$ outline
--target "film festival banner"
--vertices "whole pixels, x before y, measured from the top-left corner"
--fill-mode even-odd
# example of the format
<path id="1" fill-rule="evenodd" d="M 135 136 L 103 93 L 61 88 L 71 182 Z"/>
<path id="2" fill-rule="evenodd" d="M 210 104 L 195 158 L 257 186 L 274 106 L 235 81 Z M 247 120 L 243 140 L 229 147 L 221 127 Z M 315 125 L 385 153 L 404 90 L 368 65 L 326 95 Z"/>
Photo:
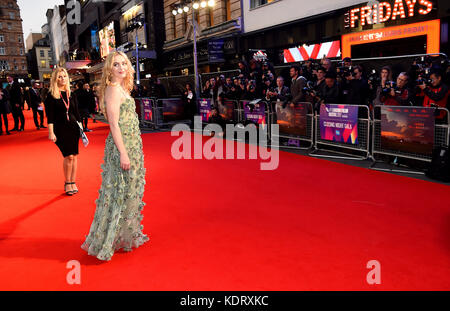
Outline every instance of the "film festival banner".
<path id="1" fill-rule="evenodd" d="M 284 108 L 279 104 L 276 105 L 277 124 L 279 125 L 279 129 L 280 133 L 295 137 L 307 137 L 307 114 L 308 110 L 306 104 L 300 103 L 293 108 L 288 105 Z"/>
<path id="2" fill-rule="evenodd" d="M 218 106 L 219 113 L 224 120 L 229 121 L 233 121 L 234 119 L 234 112 L 235 106 L 233 101 L 227 100 L 223 100 L 225 101 L 219 101 Z"/>
<path id="3" fill-rule="evenodd" d="M 244 111 L 244 115 L 246 120 L 257 125 L 262 124 L 264 128 L 267 123 L 266 118 L 266 110 L 265 103 L 260 101 L 243 101 Z"/>
<path id="4" fill-rule="evenodd" d="M 202 118 L 202 122 L 208 122 L 209 119 L 212 113 L 211 112 L 212 104 L 211 99 L 199 99 L 198 101 L 197 99 L 198 109 L 198 110 Z"/>
<path id="5" fill-rule="evenodd" d="M 183 120 L 185 119 L 184 112 L 184 108 L 183 101 L 180 99 L 163 99 L 162 101 L 161 99 L 163 118 L 163 122 L 170 122 Z"/>
<path id="6" fill-rule="evenodd" d="M 320 108 L 320 129 L 321 139 L 330 141 L 356 145 L 358 144 L 358 107 L 349 105 L 338 105 L 322 104 Z"/>
<path id="7" fill-rule="evenodd" d="M 144 120 L 147 121 L 153 121 L 153 120 L 152 101 L 149 99 L 142 99 L 143 109 Z"/>
<path id="8" fill-rule="evenodd" d="M 430 156 L 432 153 L 434 142 L 434 135 L 435 123 L 434 108 L 425 108 L 393 107 L 381 106 L 381 148 L 386 150 L 399 151 Z"/>

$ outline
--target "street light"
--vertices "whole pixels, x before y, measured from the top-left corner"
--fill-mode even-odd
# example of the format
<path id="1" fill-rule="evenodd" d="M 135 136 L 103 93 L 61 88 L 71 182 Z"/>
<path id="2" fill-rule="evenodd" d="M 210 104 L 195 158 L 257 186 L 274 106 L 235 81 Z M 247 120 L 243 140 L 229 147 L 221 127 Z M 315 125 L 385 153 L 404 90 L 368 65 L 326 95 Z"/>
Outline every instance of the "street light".
<path id="1" fill-rule="evenodd" d="M 172 14 L 175 16 L 184 12 L 188 14 L 190 7 L 187 5 L 192 4 L 192 19 L 191 23 L 193 27 L 193 36 L 194 34 L 193 43 L 193 58 L 194 64 L 195 86 L 195 90 L 197 98 L 199 98 L 200 91 L 199 90 L 199 79 L 198 70 L 197 47 L 197 29 L 195 21 L 195 11 L 201 8 L 206 8 L 207 6 L 212 7 L 216 4 L 214 0 L 207 1 L 203 0 L 201 1 L 191 1 L 181 4 L 173 6 Z"/>

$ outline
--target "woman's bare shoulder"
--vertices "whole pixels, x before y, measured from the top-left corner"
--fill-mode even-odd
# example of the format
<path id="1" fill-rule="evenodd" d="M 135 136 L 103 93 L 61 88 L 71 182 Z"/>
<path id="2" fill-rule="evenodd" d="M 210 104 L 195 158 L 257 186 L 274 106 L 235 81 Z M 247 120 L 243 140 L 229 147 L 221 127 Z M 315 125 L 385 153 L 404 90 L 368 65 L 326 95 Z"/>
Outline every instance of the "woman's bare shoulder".
<path id="1" fill-rule="evenodd" d="M 120 91 L 117 86 L 114 86 L 108 85 L 105 90 L 105 99 L 108 100 L 112 100 L 119 99 L 123 96 L 122 95 Z"/>

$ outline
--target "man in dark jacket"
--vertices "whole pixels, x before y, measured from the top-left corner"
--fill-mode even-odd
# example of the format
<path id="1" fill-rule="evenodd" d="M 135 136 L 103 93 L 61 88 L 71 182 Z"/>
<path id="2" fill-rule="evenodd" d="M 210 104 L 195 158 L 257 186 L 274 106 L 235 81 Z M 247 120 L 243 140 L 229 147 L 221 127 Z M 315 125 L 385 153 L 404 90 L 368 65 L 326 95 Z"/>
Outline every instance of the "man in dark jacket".
<path id="1" fill-rule="evenodd" d="M 43 106 L 41 98 L 41 95 L 38 88 L 38 83 L 37 83 L 33 80 L 30 82 L 32 83 L 32 87 L 28 90 L 27 102 L 30 108 L 32 109 L 34 122 L 37 129 L 38 130 L 40 130 L 40 128 L 46 128 L 44 125 L 44 115 Z M 38 120 L 38 114 L 40 118 L 40 123 Z"/>
<path id="2" fill-rule="evenodd" d="M 361 66 L 356 66 L 353 70 L 352 74 L 347 77 L 343 84 L 343 100 L 344 104 L 353 105 L 368 105 L 369 91 L 369 87 L 368 83 L 362 76 L 363 72 Z"/>
<path id="3" fill-rule="evenodd" d="M 23 113 L 23 98 L 20 85 L 16 82 L 12 76 L 8 75 L 7 80 L 9 84 L 6 89 L 7 89 L 9 96 L 10 104 L 14 120 L 14 128 L 10 131 L 24 131 L 25 119 Z M 20 129 L 19 126 L 19 119 L 20 121 Z"/>
<path id="4" fill-rule="evenodd" d="M 290 71 L 290 76 L 292 80 L 290 89 L 292 97 L 292 102 L 294 103 L 301 102 L 305 100 L 305 95 L 303 91 L 304 86 L 305 87 L 306 83 L 306 79 L 302 76 L 299 75 L 299 68 L 296 66 L 291 66 Z"/>

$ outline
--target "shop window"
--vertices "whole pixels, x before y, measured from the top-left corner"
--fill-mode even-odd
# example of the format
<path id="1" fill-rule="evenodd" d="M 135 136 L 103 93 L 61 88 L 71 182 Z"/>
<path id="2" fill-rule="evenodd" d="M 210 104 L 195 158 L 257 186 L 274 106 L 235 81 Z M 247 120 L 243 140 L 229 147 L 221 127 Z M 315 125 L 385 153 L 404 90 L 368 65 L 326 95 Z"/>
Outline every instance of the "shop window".
<path id="1" fill-rule="evenodd" d="M 225 13 L 226 21 L 232 20 L 231 19 L 231 15 L 230 0 L 226 0 L 224 1 L 225 9 Z"/>
<path id="2" fill-rule="evenodd" d="M 174 16 L 172 16 L 173 33 L 174 40 L 176 38 L 177 38 L 176 22 L 176 17 Z"/>
<path id="3" fill-rule="evenodd" d="M 275 1 L 276 0 L 251 0 L 250 4 L 252 9 Z"/>
<path id="4" fill-rule="evenodd" d="M 214 25 L 214 19 L 213 8 L 210 7 L 208 10 L 209 21 L 209 25 L 210 27 Z"/>

